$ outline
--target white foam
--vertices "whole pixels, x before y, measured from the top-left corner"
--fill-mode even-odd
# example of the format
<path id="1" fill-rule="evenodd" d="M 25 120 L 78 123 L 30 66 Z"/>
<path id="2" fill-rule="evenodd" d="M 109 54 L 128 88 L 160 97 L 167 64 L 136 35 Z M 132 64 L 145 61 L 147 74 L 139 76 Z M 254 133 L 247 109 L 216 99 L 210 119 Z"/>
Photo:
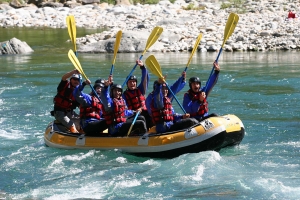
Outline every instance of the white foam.
<path id="1" fill-rule="evenodd" d="M 265 178 L 267 179 L 262 178 L 255 181 L 254 182 L 254 183 L 262 188 L 267 191 L 271 192 L 276 191 L 276 193 L 290 194 L 292 193 L 295 197 L 299 197 L 300 195 L 300 187 L 298 186 L 293 187 L 289 186 L 287 186 L 282 182 L 276 179 L 270 178 Z"/>
<path id="2" fill-rule="evenodd" d="M 0 137 L 5 138 L 11 140 L 23 140 L 27 138 L 21 133 L 24 133 L 20 130 L 15 130 L 11 129 L 9 132 L 5 130 L 0 130 Z"/>
<path id="3" fill-rule="evenodd" d="M 123 157 L 119 157 L 115 159 L 117 160 L 116 161 L 120 163 L 127 163 L 127 159 Z"/>

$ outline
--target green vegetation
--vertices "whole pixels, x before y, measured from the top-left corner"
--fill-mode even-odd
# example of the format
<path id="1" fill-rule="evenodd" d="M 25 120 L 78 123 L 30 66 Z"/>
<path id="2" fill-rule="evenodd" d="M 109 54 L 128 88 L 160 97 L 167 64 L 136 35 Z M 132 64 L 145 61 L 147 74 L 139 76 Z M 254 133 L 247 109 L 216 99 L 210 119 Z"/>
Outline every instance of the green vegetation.
<path id="1" fill-rule="evenodd" d="M 227 0 L 230 2 L 228 3 L 224 3 L 224 1 L 221 5 L 221 9 L 234 8 L 236 13 L 245 13 L 245 8 L 244 3 L 245 5 L 246 0 Z"/>
<path id="2" fill-rule="evenodd" d="M 12 1 L 10 0 L 0 0 L 0 4 L 5 3 L 5 2 L 10 3 Z"/>
<path id="3" fill-rule="evenodd" d="M 138 3 L 143 4 L 156 4 L 160 1 L 158 0 L 129 0 L 130 3 L 135 5 L 136 4 Z M 101 3 L 105 2 L 111 4 L 113 4 L 114 5 L 116 1 L 117 0 L 101 0 Z"/>
<path id="4" fill-rule="evenodd" d="M 132 0 L 132 3 L 135 4 L 139 3 L 142 4 L 156 4 L 160 1 L 158 0 Z"/>
<path id="5" fill-rule="evenodd" d="M 160 1 L 158 0 L 130 0 L 128 1 L 132 4 L 138 4 L 136 3 L 145 4 L 156 4 Z M 101 3 L 105 3 L 104 2 L 109 4 L 113 4 L 113 6 L 116 2 L 116 0 L 101 0 Z M 0 4 L 3 3 L 7 2 L 8 3 L 12 2 L 10 1 L 12 0 L 0 0 Z M 170 0 L 171 3 L 173 3 L 176 1 L 174 0 Z M 56 1 L 59 2 L 59 0 Z"/>
<path id="6" fill-rule="evenodd" d="M 203 10 L 206 8 L 203 6 L 196 6 L 192 3 L 190 3 L 187 7 L 183 7 L 184 10 Z"/>

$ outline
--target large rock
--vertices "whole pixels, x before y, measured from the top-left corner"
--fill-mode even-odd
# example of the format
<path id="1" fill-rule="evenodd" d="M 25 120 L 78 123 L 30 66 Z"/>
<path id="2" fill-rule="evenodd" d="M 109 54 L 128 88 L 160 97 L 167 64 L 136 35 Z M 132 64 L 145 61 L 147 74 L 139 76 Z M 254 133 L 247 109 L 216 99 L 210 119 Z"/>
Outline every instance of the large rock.
<path id="1" fill-rule="evenodd" d="M 149 34 L 147 31 L 142 31 L 139 30 L 135 31 L 127 31 L 123 32 L 118 52 L 123 53 L 130 53 L 143 52 L 146 46 L 146 44 Z M 93 53 L 105 53 L 109 52 L 109 53 L 113 52 L 114 48 L 115 40 L 115 35 L 111 36 L 112 35 L 104 35 L 97 37 L 93 38 L 93 37 L 86 38 L 84 42 L 81 40 L 79 45 L 78 46 L 78 52 Z M 163 43 L 162 43 L 158 41 L 147 51 L 154 52 L 161 51 L 162 48 L 163 50 Z M 83 45 L 81 44 L 84 43 Z"/>
<path id="2" fill-rule="evenodd" d="M 0 43 L 0 55 L 9 54 L 24 54 L 33 52 L 33 49 L 25 42 L 23 42 L 16 38 L 13 38 L 7 41 L 1 42 Z"/>

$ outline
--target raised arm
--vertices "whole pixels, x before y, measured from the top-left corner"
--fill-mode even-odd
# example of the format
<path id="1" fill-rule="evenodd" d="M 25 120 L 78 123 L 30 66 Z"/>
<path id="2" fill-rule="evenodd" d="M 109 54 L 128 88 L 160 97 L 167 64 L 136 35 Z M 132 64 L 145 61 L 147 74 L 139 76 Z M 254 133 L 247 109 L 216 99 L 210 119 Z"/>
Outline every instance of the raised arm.
<path id="1" fill-rule="evenodd" d="M 220 68 L 219 64 L 216 62 L 213 63 L 215 69 L 214 72 L 210 78 L 209 76 L 209 78 L 206 85 L 200 90 L 205 91 L 206 91 L 206 97 L 209 97 L 207 96 L 211 93 L 210 92 L 216 83 L 217 83 L 219 75 L 220 69 Z"/>
<path id="2" fill-rule="evenodd" d="M 91 105 L 92 100 L 90 95 L 82 92 L 85 86 L 85 85 L 89 85 L 92 82 L 89 79 L 87 80 L 80 85 L 75 88 L 73 92 L 73 95 L 78 103 L 85 107 Z"/>
<path id="3" fill-rule="evenodd" d="M 178 80 L 171 86 L 170 87 L 170 88 L 173 92 L 175 95 L 179 92 L 184 88 L 186 83 L 185 79 L 186 75 L 186 72 L 182 72 L 182 76 L 178 78 Z M 172 99 L 172 97 L 173 97 L 171 93 L 169 91 L 168 96 L 168 98 Z"/>
<path id="4" fill-rule="evenodd" d="M 62 76 L 62 80 L 65 81 L 69 78 L 74 74 L 79 74 L 79 72 L 75 69 L 73 70 L 69 72 L 68 72 Z"/>
<path id="5" fill-rule="evenodd" d="M 148 88 L 149 81 L 150 77 L 148 71 L 146 67 L 141 60 L 138 60 L 136 61 L 142 71 L 142 75 L 140 84 L 138 85 L 138 89 L 140 90 L 143 95 L 145 95 Z"/>

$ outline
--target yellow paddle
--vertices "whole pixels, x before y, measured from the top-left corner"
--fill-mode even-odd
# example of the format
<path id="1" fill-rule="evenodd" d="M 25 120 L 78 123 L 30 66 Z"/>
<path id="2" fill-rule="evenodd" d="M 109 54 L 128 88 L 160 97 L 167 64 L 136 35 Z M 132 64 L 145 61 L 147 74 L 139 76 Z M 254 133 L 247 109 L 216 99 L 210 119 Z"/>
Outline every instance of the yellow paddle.
<path id="1" fill-rule="evenodd" d="M 161 70 L 161 68 L 158 62 L 154 56 L 155 55 L 150 55 L 146 60 L 145 62 L 146 64 L 149 68 L 151 72 L 159 78 L 163 80 L 168 88 L 168 89 L 171 93 L 178 104 L 184 113 L 186 114 L 186 112 L 178 100 L 173 92 L 168 85 L 163 76 Z"/>
<path id="2" fill-rule="evenodd" d="M 69 50 L 68 55 L 69 59 L 70 59 L 74 66 L 80 73 L 81 74 L 83 75 L 86 80 L 88 79 L 84 72 L 78 59 L 72 50 Z"/>
<path id="3" fill-rule="evenodd" d="M 70 60 L 73 64 L 74 66 L 77 70 L 78 72 L 79 70 L 80 74 L 82 74 L 86 80 L 88 79 L 84 72 L 78 59 L 72 50 L 69 50 L 68 55 L 68 56 Z M 91 85 L 89 85 L 95 95 L 101 103 L 102 103 L 102 102 L 98 95 L 94 89 Z"/>
<path id="4" fill-rule="evenodd" d="M 75 19 L 73 15 L 69 15 L 71 16 L 67 16 L 66 21 L 68 29 L 68 31 L 69 35 L 74 47 L 74 51 L 77 56 L 76 41 L 76 28 Z"/>
<path id="5" fill-rule="evenodd" d="M 186 71 L 189 65 L 194 54 L 198 48 L 200 42 L 202 38 L 202 34 L 201 32 L 198 36 L 193 48 L 192 52 L 189 59 L 185 69 L 184 71 Z"/>
<path id="6" fill-rule="evenodd" d="M 114 57 L 112 63 L 111 72 L 110 70 L 110 75 L 114 74 L 113 73 L 115 60 L 116 60 L 116 55 L 118 51 L 118 47 L 119 48 L 122 35 L 122 31 L 121 30 L 119 31 L 118 32 L 116 36 L 116 41 L 114 45 Z"/>
<path id="7" fill-rule="evenodd" d="M 228 38 L 231 36 L 234 31 L 235 28 L 239 20 L 239 16 L 238 15 L 234 13 L 230 13 L 230 14 L 227 21 L 224 32 L 224 37 L 223 41 L 222 46 L 223 47 Z"/>
<path id="8" fill-rule="evenodd" d="M 193 49 L 187 64 L 184 70 L 184 72 L 186 72 L 189 65 L 191 61 L 194 54 L 198 48 L 200 42 L 202 38 L 202 34 L 201 32 L 198 36 L 193 48 Z M 175 91 L 174 90 L 175 94 L 178 92 L 178 89 L 180 85 L 178 83 L 178 85 Z M 180 83 L 181 82 L 182 82 L 183 77 L 182 75 Z M 172 100 L 170 101 L 173 101 L 173 97 Z"/>
<path id="9" fill-rule="evenodd" d="M 230 14 L 227 21 L 224 32 L 224 36 L 222 45 L 220 49 L 217 57 L 215 61 L 217 63 L 220 56 L 224 46 L 227 40 L 232 34 L 233 33 L 236 26 L 239 20 L 239 16 L 238 15 L 234 13 L 230 13 Z M 214 68 L 215 67 L 213 67 L 208 80 L 206 85 L 204 93 L 205 91 L 205 94 L 208 87 L 207 86 L 209 85 L 210 81 Z"/>
<path id="10" fill-rule="evenodd" d="M 150 47 L 156 42 L 163 31 L 163 28 L 157 26 L 157 27 L 154 28 L 148 38 L 145 49 L 139 59 L 140 60 L 141 60 L 143 56 Z M 127 77 L 125 81 L 122 85 L 123 88 L 124 86 L 127 82 L 133 72 L 137 66 L 137 64 L 135 64 L 135 65 Z"/>

